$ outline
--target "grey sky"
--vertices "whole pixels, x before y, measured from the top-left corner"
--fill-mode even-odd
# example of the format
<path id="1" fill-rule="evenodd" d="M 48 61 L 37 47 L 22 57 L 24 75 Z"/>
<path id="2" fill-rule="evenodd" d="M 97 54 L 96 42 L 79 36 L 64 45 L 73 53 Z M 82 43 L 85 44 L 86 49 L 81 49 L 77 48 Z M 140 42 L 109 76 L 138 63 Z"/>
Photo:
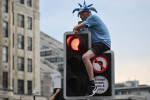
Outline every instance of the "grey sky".
<path id="1" fill-rule="evenodd" d="M 122 82 L 128 80 L 132 80 L 136 79 L 140 81 L 140 84 L 149 84 L 150 86 L 150 74 L 149 76 L 150 70 L 150 0 L 86 0 L 86 3 L 89 4 L 93 3 L 98 12 L 98 14 L 104 22 L 108 28 L 111 36 L 112 42 L 112 49 L 115 53 L 115 81 L 118 82 Z M 64 32 L 68 31 L 72 31 L 73 27 L 77 24 L 77 22 L 81 19 L 77 17 L 77 12 L 73 14 L 72 15 L 72 10 L 79 7 L 78 4 L 79 3 L 83 4 L 83 0 L 40 0 L 40 12 L 41 16 L 40 21 L 40 29 L 44 32 L 58 40 L 62 42 L 63 42 L 63 36 Z"/>

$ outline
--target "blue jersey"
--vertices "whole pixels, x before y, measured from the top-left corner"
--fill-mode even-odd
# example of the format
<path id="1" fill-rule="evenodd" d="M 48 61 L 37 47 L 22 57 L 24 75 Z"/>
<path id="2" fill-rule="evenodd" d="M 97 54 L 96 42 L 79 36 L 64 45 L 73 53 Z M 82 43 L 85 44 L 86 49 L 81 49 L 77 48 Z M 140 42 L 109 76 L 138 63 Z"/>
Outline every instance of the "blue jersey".
<path id="1" fill-rule="evenodd" d="M 105 44 L 109 47 L 111 47 L 111 42 L 109 32 L 107 28 L 103 22 L 100 18 L 101 17 L 99 17 L 96 15 L 90 15 L 86 20 L 82 22 L 84 24 L 88 26 L 88 30 L 91 32 L 92 42 L 92 43 L 101 42 Z"/>

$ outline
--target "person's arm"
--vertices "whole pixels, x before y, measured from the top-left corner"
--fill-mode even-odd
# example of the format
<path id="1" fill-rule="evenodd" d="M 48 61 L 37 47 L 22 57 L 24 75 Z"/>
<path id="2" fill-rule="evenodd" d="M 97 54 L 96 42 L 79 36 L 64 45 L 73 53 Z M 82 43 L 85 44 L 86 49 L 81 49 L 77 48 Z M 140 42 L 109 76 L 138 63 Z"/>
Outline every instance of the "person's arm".
<path id="1" fill-rule="evenodd" d="M 78 35 L 80 34 L 80 29 L 84 28 L 85 26 L 86 28 L 86 25 L 82 23 L 77 25 L 73 28 L 73 30 L 77 36 Z"/>
<path id="2" fill-rule="evenodd" d="M 56 96 L 60 91 L 60 89 L 57 89 L 55 93 L 49 100 L 54 100 Z"/>

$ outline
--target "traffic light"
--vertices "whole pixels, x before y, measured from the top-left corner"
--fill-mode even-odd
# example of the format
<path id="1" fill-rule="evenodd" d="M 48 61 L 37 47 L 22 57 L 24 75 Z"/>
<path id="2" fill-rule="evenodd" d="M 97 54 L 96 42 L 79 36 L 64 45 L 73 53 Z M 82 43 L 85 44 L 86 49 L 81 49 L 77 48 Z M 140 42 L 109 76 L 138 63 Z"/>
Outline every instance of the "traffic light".
<path id="1" fill-rule="evenodd" d="M 64 57 L 65 55 L 64 62 L 64 98 L 67 99 L 88 99 L 85 97 L 86 91 L 87 93 L 89 79 L 88 76 L 85 66 L 82 60 L 82 56 L 91 46 L 91 33 L 88 31 L 82 31 L 80 35 L 77 36 L 73 33 L 75 32 L 66 32 L 64 35 Z M 95 95 L 89 98 L 90 99 L 108 99 L 108 98 L 112 99 L 114 95 L 115 91 L 114 90 L 114 54 L 112 50 L 109 50 L 91 59 L 91 61 L 93 68 L 94 73 L 95 85 L 97 86 L 98 90 Z"/>
<path id="2" fill-rule="evenodd" d="M 88 31 L 82 31 L 78 36 L 73 32 L 66 32 L 64 35 L 64 53 L 65 57 L 64 62 L 65 62 L 64 75 L 64 97 L 67 99 L 74 99 L 80 97 L 85 97 L 85 94 L 87 90 L 88 84 L 89 79 L 87 73 L 85 66 L 82 60 L 82 56 L 91 46 L 91 33 Z"/>

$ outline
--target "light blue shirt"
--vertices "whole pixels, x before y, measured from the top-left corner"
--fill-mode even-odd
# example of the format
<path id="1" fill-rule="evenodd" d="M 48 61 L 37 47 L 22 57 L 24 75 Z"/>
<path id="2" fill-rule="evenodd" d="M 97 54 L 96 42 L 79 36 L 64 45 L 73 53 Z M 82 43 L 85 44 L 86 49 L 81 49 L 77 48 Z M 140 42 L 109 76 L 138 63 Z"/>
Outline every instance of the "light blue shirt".
<path id="1" fill-rule="evenodd" d="M 109 32 L 107 28 L 103 22 L 103 21 L 100 19 L 101 18 L 96 15 L 90 15 L 86 20 L 82 22 L 83 24 L 87 25 L 90 32 L 91 32 L 92 42 L 92 43 L 101 42 L 105 44 L 109 47 L 111 47 L 111 42 Z"/>

